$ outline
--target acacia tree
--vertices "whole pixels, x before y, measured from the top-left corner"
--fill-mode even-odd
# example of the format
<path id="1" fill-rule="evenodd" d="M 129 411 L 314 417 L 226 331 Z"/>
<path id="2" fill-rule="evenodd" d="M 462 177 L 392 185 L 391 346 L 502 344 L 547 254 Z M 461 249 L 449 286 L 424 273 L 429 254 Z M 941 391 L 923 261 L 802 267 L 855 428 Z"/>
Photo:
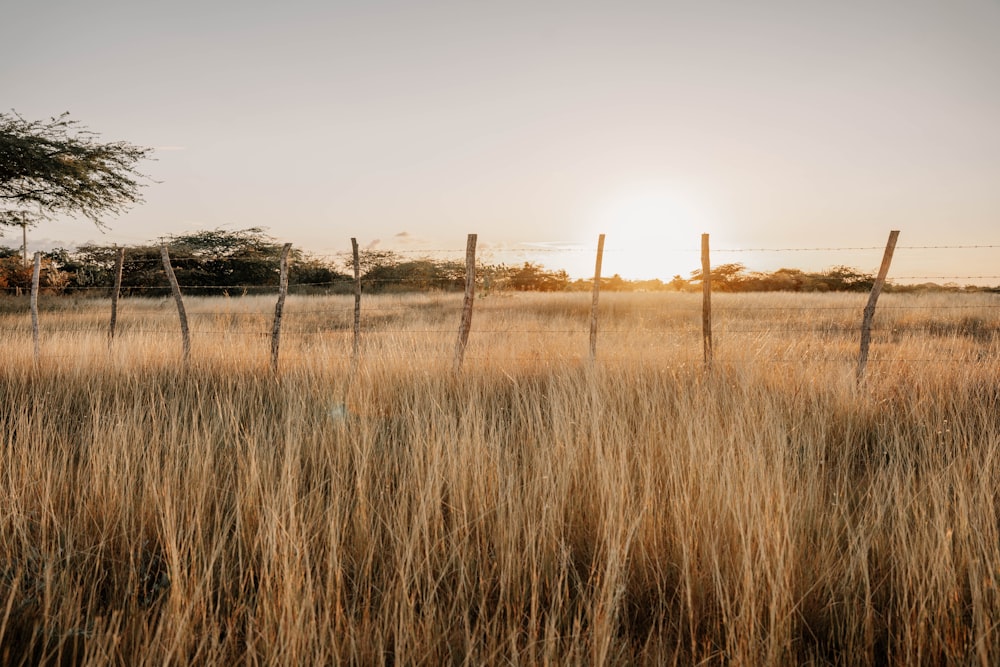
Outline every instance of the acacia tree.
<path id="1" fill-rule="evenodd" d="M 101 227 L 103 215 L 122 213 L 132 205 L 141 201 L 141 188 L 146 177 L 136 169 L 137 163 L 152 152 L 151 148 L 139 147 L 123 141 L 103 143 L 98 140 L 98 135 L 68 117 L 68 112 L 45 121 L 29 121 L 14 112 L 0 115 L 0 224 L 29 226 L 41 219 L 56 214 L 83 215 Z"/>
<path id="2" fill-rule="evenodd" d="M 265 291 L 272 291 L 278 283 L 282 243 L 256 226 L 241 230 L 204 230 L 161 238 L 159 242 L 168 244 L 173 270 L 180 284 L 200 295 Z M 118 247 L 88 244 L 73 250 L 57 249 L 48 254 L 57 268 L 68 275 L 68 288 L 107 286 L 113 282 L 113 270 L 118 252 Z M 124 263 L 122 288 L 127 292 L 150 293 L 149 290 L 169 289 L 162 266 L 159 243 L 128 247 Z M 347 277 L 331 266 L 297 248 L 293 248 L 290 253 L 289 284 L 308 290 L 335 289 L 336 283 L 347 282 Z"/>
<path id="3" fill-rule="evenodd" d="M 745 271 L 746 267 L 741 263 L 727 263 L 712 267 L 710 271 L 710 277 L 713 290 L 724 292 L 728 292 L 741 291 L 741 287 L 746 279 Z M 702 280 L 702 270 L 699 269 L 691 272 L 691 277 L 689 282 L 696 282 L 700 284 Z"/>

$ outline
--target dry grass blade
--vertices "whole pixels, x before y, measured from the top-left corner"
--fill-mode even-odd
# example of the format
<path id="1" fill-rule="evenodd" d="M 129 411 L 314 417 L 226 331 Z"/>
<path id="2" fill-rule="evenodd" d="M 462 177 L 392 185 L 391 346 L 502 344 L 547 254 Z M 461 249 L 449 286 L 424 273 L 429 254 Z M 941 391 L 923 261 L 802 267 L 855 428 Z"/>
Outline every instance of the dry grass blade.
<path id="1" fill-rule="evenodd" d="M 775 664 L 996 663 L 1000 658 L 1000 533 L 996 490 L 1000 485 L 1000 310 L 991 294 L 947 298 L 886 295 L 875 324 L 868 382 L 858 388 L 853 373 L 862 304 L 857 295 L 717 295 L 713 373 L 702 368 L 696 295 L 601 295 L 601 354 L 592 366 L 586 357 L 590 299 L 574 294 L 481 298 L 461 375 L 450 372 L 461 300 L 447 295 L 371 299 L 360 358 L 352 364 L 352 298 L 288 297 L 279 377 L 271 373 L 267 334 L 272 299 L 191 299 L 191 365 L 182 369 L 172 313 L 166 302 L 123 300 L 114 349 L 107 349 L 105 302 L 43 302 L 41 363 L 33 364 L 28 313 L 4 312 L 0 326 L 8 359 L 0 376 L 0 663 L 133 664 Z"/>

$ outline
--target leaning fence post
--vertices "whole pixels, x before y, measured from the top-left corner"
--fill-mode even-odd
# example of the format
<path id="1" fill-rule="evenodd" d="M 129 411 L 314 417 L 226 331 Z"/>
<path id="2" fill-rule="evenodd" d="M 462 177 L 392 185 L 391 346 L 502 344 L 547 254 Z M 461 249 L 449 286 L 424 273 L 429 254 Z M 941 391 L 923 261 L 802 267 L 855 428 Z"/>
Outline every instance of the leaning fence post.
<path id="1" fill-rule="evenodd" d="M 292 243 L 286 243 L 283 247 L 280 259 L 279 293 L 276 305 L 272 331 L 271 350 L 271 362 L 273 371 L 277 373 L 279 351 L 280 333 L 284 302 L 287 294 L 288 286 L 288 271 L 287 260 Z"/>
<path id="2" fill-rule="evenodd" d="M 37 302 L 39 289 L 41 260 L 41 252 L 35 252 L 31 286 L 30 301 L 34 350 L 34 360 L 36 364 L 39 360 L 40 356 L 40 339 L 38 317 L 38 306 Z"/>
<path id="3" fill-rule="evenodd" d="M 165 272 L 171 286 L 172 292 L 177 306 L 179 317 L 182 336 L 184 356 L 185 363 L 189 362 L 190 358 L 190 334 L 187 319 L 180 288 L 173 270 L 171 266 L 168 251 L 166 244 L 161 244 L 161 257 Z"/>
<path id="4" fill-rule="evenodd" d="M 858 383 L 863 379 L 868 358 L 871 335 L 871 329 L 877 301 L 883 288 L 891 262 L 899 232 L 898 230 L 892 230 L 889 236 L 878 275 L 873 285 L 867 304 L 864 309 L 861 333 L 860 350 L 856 376 Z"/>
<path id="5" fill-rule="evenodd" d="M 709 245 L 709 234 L 702 234 L 701 241 L 702 280 L 703 294 L 703 337 L 704 363 L 707 368 L 711 368 L 713 361 L 712 324 L 711 307 L 711 275 Z"/>
<path id="6" fill-rule="evenodd" d="M 111 296 L 111 311 L 109 327 L 109 346 L 112 344 L 116 331 L 118 301 L 120 296 L 125 249 L 124 247 L 118 249 L 114 271 L 114 284 Z"/>
<path id="7" fill-rule="evenodd" d="M 596 359 L 596 351 L 598 327 L 598 306 L 601 277 L 602 263 L 605 239 L 605 233 L 599 235 L 592 291 L 592 302 L 590 328 L 590 360 L 592 364 Z"/>
<path id="8" fill-rule="evenodd" d="M 353 264 L 354 286 L 354 311 L 352 360 L 355 364 L 359 358 L 360 342 L 360 313 L 361 307 L 362 287 L 360 273 L 360 265 L 359 250 L 357 238 L 351 237 Z"/>
<path id="9" fill-rule="evenodd" d="M 466 259 L 466 278 L 465 293 L 460 328 L 455 353 L 453 371 L 456 375 L 461 369 L 471 327 L 475 285 L 475 252 L 477 240 L 477 234 L 469 234 L 467 238 Z"/>

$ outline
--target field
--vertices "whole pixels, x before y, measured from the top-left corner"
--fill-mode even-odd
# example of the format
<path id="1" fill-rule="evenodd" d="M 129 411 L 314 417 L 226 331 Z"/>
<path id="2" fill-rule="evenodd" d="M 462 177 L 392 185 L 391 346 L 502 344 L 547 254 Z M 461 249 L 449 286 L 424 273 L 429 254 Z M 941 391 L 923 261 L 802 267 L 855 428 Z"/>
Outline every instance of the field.
<path id="1" fill-rule="evenodd" d="M 124 300 L 116 340 L 107 344 L 107 300 L 42 297 L 40 361 L 34 363 L 27 301 L 0 301 L 0 337 L 6 357 L 0 372 L 0 659 L 3 664 L 395 664 L 999 664 L 1000 650 L 1000 295 L 882 295 L 867 376 L 855 382 L 859 325 L 866 295 L 717 295 L 714 300 L 715 362 L 710 371 L 702 363 L 699 294 L 602 294 L 597 363 L 588 362 L 589 294 L 523 295 L 477 298 L 470 343 L 461 374 L 451 372 L 462 297 L 451 295 L 366 297 L 360 360 L 351 363 L 352 298 L 292 296 L 287 303 L 279 374 L 269 368 L 272 297 L 189 299 L 193 341 L 191 363 L 183 365 L 175 306 L 167 300 Z"/>

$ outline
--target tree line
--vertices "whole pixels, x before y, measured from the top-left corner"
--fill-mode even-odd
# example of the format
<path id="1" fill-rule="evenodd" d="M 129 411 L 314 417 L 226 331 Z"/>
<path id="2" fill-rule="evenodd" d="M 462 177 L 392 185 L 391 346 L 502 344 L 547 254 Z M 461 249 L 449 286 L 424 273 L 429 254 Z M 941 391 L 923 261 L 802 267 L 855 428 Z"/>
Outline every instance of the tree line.
<path id="1" fill-rule="evenodd" d="M 278 284 L 281 243 L 258 227 L 241 230 L 208 230 L 166 237 L 155 243 L 127 247 L 123 264 L 122 287 L 123 295 L 154 295 L 169 290 L 160 255 L 160 243 L 168 244 L 173 269 L 183 289 L 202 295 L 237 295 L 272 292 Z M 463 291 L 465 282 L 465 262 L 428 257 L 412 258 L 391 250 L 369 249 L 360 251 L 359 264 L 363 291 L 374 293 L 429 291 Z M 816 273 L 786 267 L 772 272 L 749 271 L 742 263 L 729 263 L 712 268 L 710 277 L 713 291 L 726 292 L 790 291 L 795 292 L 871 291 L 875 275 L 841 265 Z M 42 254 L 41 286 L 48 292 L 105 295 L 113 284 L 118 248 L 113 245 L 86 244 L 73 249 L 56 249 Z M 565 270 L 551 270 L 537 263 L 527 262 L 517 265 L 482 263 L 477 267 L 477 284 L 483 294 L 508 291 L 558 292 L 591 290 L 592 279 L 571 279 Z M 353 257 L 348 253 L 323 258 L 293 247 L 290 255 L 289 282 L 292 293 L 349 293 L 353 291 Z M 602 291 L 701 291 L 702 271 L 694 270 L 687 279 L 677 274 L 670 280 L 627 280 L 616 274 L 601 280 Z M 15 248 L 0 247 L 0 288 L 9 293 L 30 289 L 32 268 Z M 898 291 L 984 289 L 968 286 L 926 284 L 890 287 Z"/>
<path id="2" fill-rule="evenodd" d="M 31 122 L 14 112 L 0 114 L 0 226 L 27 228 L 55 215 L 81 215 L 102 227 L 104 215 L 119 214 L 142 200 L 141 190 L 150 180 L 137 168 L 139 162 L 150 157 L 153 149 L 122 141 L 102 142 L 95 133 L 64 114 L 47 120 Z M 235 231 L 217 229 L 167 237 L 175 274 L 183 288 L 203 294 L 237 294 L 272 290 L 278 282 L 280 244 L 258 227 Z M 360 263 L 363 289 L 374 292 L 465 289 L 465 265 L 460 262 L 427 257 L 411 259 L 389 250 L 369 249 L 361 252 Z M 825 291 L 870 291 L 875 276 L 841 265 L 819 273 L 786 268 L 771 272 L 748 271 L 744 264 L 730 263 L 711 269 L 712 290 L 723 292 L 770 291 L 820 292 Z M 44 252 L 41 285 L 50 292 L 101 292 L 113 285 L 118 247 L 93 244 Z M 549 269 L 527 261 L 521 265 L 483 264 L 477 267 L 477 282 L 484 293 L 506 290 L 551 292 L 593 289 L 591 280 L 571 280 L 566 271 Z M 353 292 L 353 257 L 340 256 L 330 261 L 293 248 L 288 281 L 296 291 Z M 169 289 L 160 260 L 159 243 L 127 248 L 121 285 L 125 294 L 142 294 Z M 660 280 L 630 281 L 616 275 L 600 280 L 604 291 L 700 291 L 702 272 L 695 269 L 687 279 L 678 274 L 666 283 Z M 0 290 L 15 292 L 30 288 L 32 269 L 15 249 L 0 247 Z M 890 290 L 1000 290 L 996 288 L 928 284 L 912 286 L 886 286 Z"/>

